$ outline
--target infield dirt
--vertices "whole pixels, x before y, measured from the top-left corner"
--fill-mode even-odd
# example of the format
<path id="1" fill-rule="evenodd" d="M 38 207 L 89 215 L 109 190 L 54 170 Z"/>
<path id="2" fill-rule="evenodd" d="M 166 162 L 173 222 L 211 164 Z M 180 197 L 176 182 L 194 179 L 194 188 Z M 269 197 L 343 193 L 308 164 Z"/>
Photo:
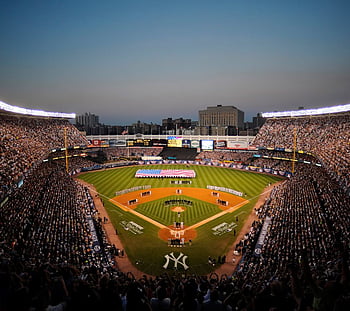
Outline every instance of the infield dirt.
<path id="1" fill-rule="evenodd" d="M 216 204 L 219 208 L 223 210 L 227 210 L 236 205 L 242 206 L 242 202 L 248 203 L 248 201 L 242 198 L 229 193 L 202 188 L 195 188 L 175 187 L 170 188 L 153 188 L 146 190 L 139 190 L 120 195 L 110 199 L 112 203 L 121 207 L 120 205 L 123 205 L 124 209 L 134 209 L 140 204 L 149 202 L 170 196 L 175 195 L 182 195 L 190 197 L 211 203 Z M 227 206 L 224 206 L 217 203 L 217 199 L 229 202 Z M 151 194 L 147 196 L 142 196 L 141 194 L 147 191 L 151 191 Z M 127 202 L 137 199 L 136 203 L 131 205 Z M 218 193 L 218 196 L 213 196 L 212 192 Z"/>
<path id="2" fill-rule="evenodd" d="M 231 246 L 227 253 L 226 262 L 218 268 L 215 272 L 220 275 L 224 274 L 229 275 L 233 272 L 237 265 L 241 256 L 237 256 L 233 255 L 233 251 L 235 244 L 239 242 L 243 237 L 244 234 L 249 231 L 252 221 L 257 219 L 255 212 L 263 203 L 268 196 L 273 187 L 282 182 L 280 182 L 265 188 L 264 192 L 261 194 L 259 199 L 247 220 L 246 221 L 244 226 L 238 234 L 235 242 Z M 103 224 L 109 242 L 120 247 L 123 245 L 120 240 L 118 235 L 115 234 L 115 230 L 112 223 L 108 218 L 108 215 L 101 200 L 98 196 L 97 192 L 93 185 L 87 183 L 81 180 L 78 180 L 87 187 L 88 187 L 93 198 L 97 209 L 101 217 L 107 217 L 108 221 Z M 137 269 L 130 261 L 126 253 L 124 257 L 115 257 L 118 269 L 124 272 L 131 272 L 137 279 L 145 276 L 152 277 Z M 233 257 L 236 257 L 234 262 L 232 262 Z"/>
<path id="3" fill-rule="evenodd" d="M 125 211 L 128 211 L 135 214 L 141 218 L 159 227 L 158 237 L 163 240 L 167 241 L 175 237 L 175 232 L 179 232 L 181 238 L 184 238 L 184 242 L 195 239 L 197 235 L 196 228 L 209 222 L 227 213 L 231 213 L 239 208 L 249 202 L 242 198 L 229 193 L 202 188 L 171 187 L 173 188 L 155 188 L 144 190 L 139 190 L 123 194 L 110 199 L 111 202 Z M 174 225 L 165 226 L 148 217 L 136 212 L 135 209 L 139 204 L 147 203 L 159 199 L 168 197 L 173 195 L 182 195 L 211 203 L 216 205 L 223 211 L 213 216 L 205 219 L 189 227 L 186 226 L 180 229 L 173 226 Z M 186 207 L 177 206 L 172 209 L 174 211 L 178 211 Z M 226 201 L 227 205 L 218 204 L 218 198 L 222 201 Z M 151 193 L 147 195 L 143 195 L 143 193 L 147 193 Z M 130 204 L 131 200 L 135 203 Z"/>

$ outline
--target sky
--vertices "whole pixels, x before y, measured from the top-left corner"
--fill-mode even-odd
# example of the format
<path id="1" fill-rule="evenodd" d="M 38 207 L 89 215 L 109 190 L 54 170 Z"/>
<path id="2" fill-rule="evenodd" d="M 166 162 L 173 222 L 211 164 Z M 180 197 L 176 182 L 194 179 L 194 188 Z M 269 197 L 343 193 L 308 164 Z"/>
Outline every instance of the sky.
<path id="1" fill-rule="evenodd" d="M 159 123 L 165 118 L 188 118 L 198 121 L 198 111 L 210 106 L 223 105 L 233 105 L 245 112 L 245 119 L 249 121 L 259 112 L 294 110 L 299 107 L 313 108 L 350 103 L 350 0 L 275 0 L 215 0 L 211 1 L 177 0 L 112 1 L 68 0 L 0 0 L 0 100 L 12 105 L 49 111 L 72 112 L 79 114 L 90 112 L 100 116 L 100 122 L 115 125 L 129 124 L 137 121 Z"/>

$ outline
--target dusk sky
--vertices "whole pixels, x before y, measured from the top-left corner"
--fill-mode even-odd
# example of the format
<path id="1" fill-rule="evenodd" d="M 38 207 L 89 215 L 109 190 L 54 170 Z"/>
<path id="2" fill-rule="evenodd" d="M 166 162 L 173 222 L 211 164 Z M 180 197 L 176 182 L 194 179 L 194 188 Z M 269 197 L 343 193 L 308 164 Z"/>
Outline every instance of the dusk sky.
<path id="1" fill-rule="evenodd" d="M 123 125 L 138 121 L 160 123 L 165 117 L 198 119 L 198 111 L 217 105 L 233 105 L 244 111 L 248 121 L 259 112 L 279 110 L 294 110 L 301 106 L 311 108 L 350 103 L 350 0 L 328 0 L 288 0 L 175 1 L 162 0 L 126 1 L 26 0 L 0 0 L 0 100 L 12 105 L 43 110 L 82 113 L 89 112 L 99 115 L 102 123 Z"/>

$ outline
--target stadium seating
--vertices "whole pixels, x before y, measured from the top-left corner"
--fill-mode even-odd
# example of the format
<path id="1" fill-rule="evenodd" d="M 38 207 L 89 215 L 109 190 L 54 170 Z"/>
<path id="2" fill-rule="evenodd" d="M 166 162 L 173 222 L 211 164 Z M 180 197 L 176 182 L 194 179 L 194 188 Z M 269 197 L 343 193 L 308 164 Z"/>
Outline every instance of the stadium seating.
<path id="1" fill-rule="evenodd" d="M 0 115 L 0 151 L 1 155 L 0 160 L 0 182 L 1 186 L 0 193 L 0 200 L 16 186 L 25 176 L 28 172 L 36 167 L 41 161 L 47 157 L 51 149 L 64 147 L 64 128 L 67 128 L 67 142 L 68 146 L 74 146 L 83 144 L 87 144 L 87 140 L 79 132 L 75 127 L 66 120 L 62 119 L 57 119 L 37 118 L 21 116 L 11 116 L 7 115 Z"/>
<path id="2" fill-rule="evenodd" d="M 293 149 L 294 139 L 294 130 L 296 133 L 296 149 L 312 153 L 316 157 L 317 157 L 330 175 L 334 177 L 345 191 L 349 191 L 350 185 L 350 176 L 349 172 L 350 164 L 350 113 L 337 115 L 337 114 L 313 117 L 285 118 L 278 118 L 268 119 L 255 138 L 253 142 L 254 145 L 273 148 L 286 148 Z"/>
<path id="3" fill-rule="evenodd" d="M 297 149 L 312 152 L 314 158 L 307 156 L 310 164 L 298 164 L 295 175 L 274 188 L 269 197 L 257 211 L 259 221 L 254 221 L 242 240 L 235 247 L 235 254 L 242 254 L 242 258 L 233 274 L 218 276 L 214 273 L 208 276 L 165 274 L 150 278 L 146 276 L 136 280 L 131 273 L 121 272 L 115 267 L 113 257 L 117 251 L 117 246 L 108 243 L 91 196 L 86 188 L 75 181 L 64 169 L 64 161 L 42 163 L 52 149 L 64 146 L 62 131 L 64 127 L 68 128 L 69 145 L 87 144 L 85 138 L 66 120 L 29 118 L 6 115 L 0 115 L 1 163 L 0 256 L 0 310 L 50 310 L 55 307 L 60 310 L 158 310 L 160 304 L 167 310 L 206 310 L 210 304 L 215 304 L 217 310 L 350 310 L 349 250 L 350 230 L 350 199 L 346 192 L 349 188 L 349 115 L 307 118 L 268 119 L 253 143 L 262 147 L 293 148 L 293 130 L 297 129 Z M 252 153 L 235 153 L 231 151 L 215 151 L 199 154 L 200 159 L 226 160 L 284 168 L 289 162 L 264 158 L 252 159 Z M 72 171 L 94 164 L 80 157 L 71 161 Z M 269 151 L 258 151 L 266 156 Z M 313 165 L 320 162 L 322 167 Z"/>
<path id="4" fill-rule="evenodd" d="M 121 159 L 126 158 L 136 159 L 140 159 L 145 156 L 158 156 L 161 151 L 162 151 L 162 147 L 153 147 L 155 148 L 149 147 L 145 148 L 139 147 L 111 147 L 109 148 L 105 148 L 104 151 L 106 153 L 107 159 L 108 161 L 112 161 Z"/>

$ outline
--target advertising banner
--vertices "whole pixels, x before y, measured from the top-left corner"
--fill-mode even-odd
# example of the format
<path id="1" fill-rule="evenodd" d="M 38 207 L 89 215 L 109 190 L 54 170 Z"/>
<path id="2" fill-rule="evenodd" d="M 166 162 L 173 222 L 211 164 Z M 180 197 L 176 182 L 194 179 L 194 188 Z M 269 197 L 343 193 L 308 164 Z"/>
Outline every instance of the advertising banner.
<path id="1" fill-rule="evenodd" d="M 168 147 L 182 147 L 182 139 L 169 139 L 168 142 Z"/>
<path id="2" fill-rule="evenodd" d="M 94 139 L 91 141 L 92 145 L 92 146 L 96 147 L 100 147 L 101 145 L 101 140 L 95 139 Z"/>
<path id="3" fill-rule="evenodd" d="M 191 140 L 191 148 L 200 148 L 200 141 L 198 140 Z"/>
<path id="4" fill-rule="evenodd" d="M 167 140 L 165 139 L 152 139 L 151 142 L 153 146 L 157 146 L 162 147 L 167 146 Z"/>
<path id="5" fill-rule="evenodd" d="M 247 149 L 248 147 L 248 143 L 243 141 L 236 141 L 228 140 L 227 143 L 227 148 L 232 149 Z"/>
<path id="6" fill-rule="evenodd" d="M 182 142 L 182 147 L 185 148 L 190 148 L 191 146 L 191 140 L 188 139 L 184 139 Z"/>
<path id="7" fill-rule="evenodd" d="M 116 140 L 115 143 L 116 146 L 124 146 L 125 148 L 126 144 L 126 140 Z"/>
<path id="8" fill-rule="evenodd" d="M 225 149 L 226 147 L 226 141 L 224 140 L 216 140 L 214 143 L 215 149 Z"/>
<path id="9" fill-rule="evenodd" d="M 201 149 L 204 150 L 213 150 L 214 148 L 214 141 L 212 140 L 201 140 Z"/>
<path id="10" fill-rule="evenodd" d="M 109 146 L 112 147 L 116 146 L 116 141 L 118 140 L 114 139 L 110 139 L 109 142 Z"/>
<path id="11" fill-rule="evenodd" d="M 109 147 L 109 140 L 101 140 L 101 147 Z"/>

